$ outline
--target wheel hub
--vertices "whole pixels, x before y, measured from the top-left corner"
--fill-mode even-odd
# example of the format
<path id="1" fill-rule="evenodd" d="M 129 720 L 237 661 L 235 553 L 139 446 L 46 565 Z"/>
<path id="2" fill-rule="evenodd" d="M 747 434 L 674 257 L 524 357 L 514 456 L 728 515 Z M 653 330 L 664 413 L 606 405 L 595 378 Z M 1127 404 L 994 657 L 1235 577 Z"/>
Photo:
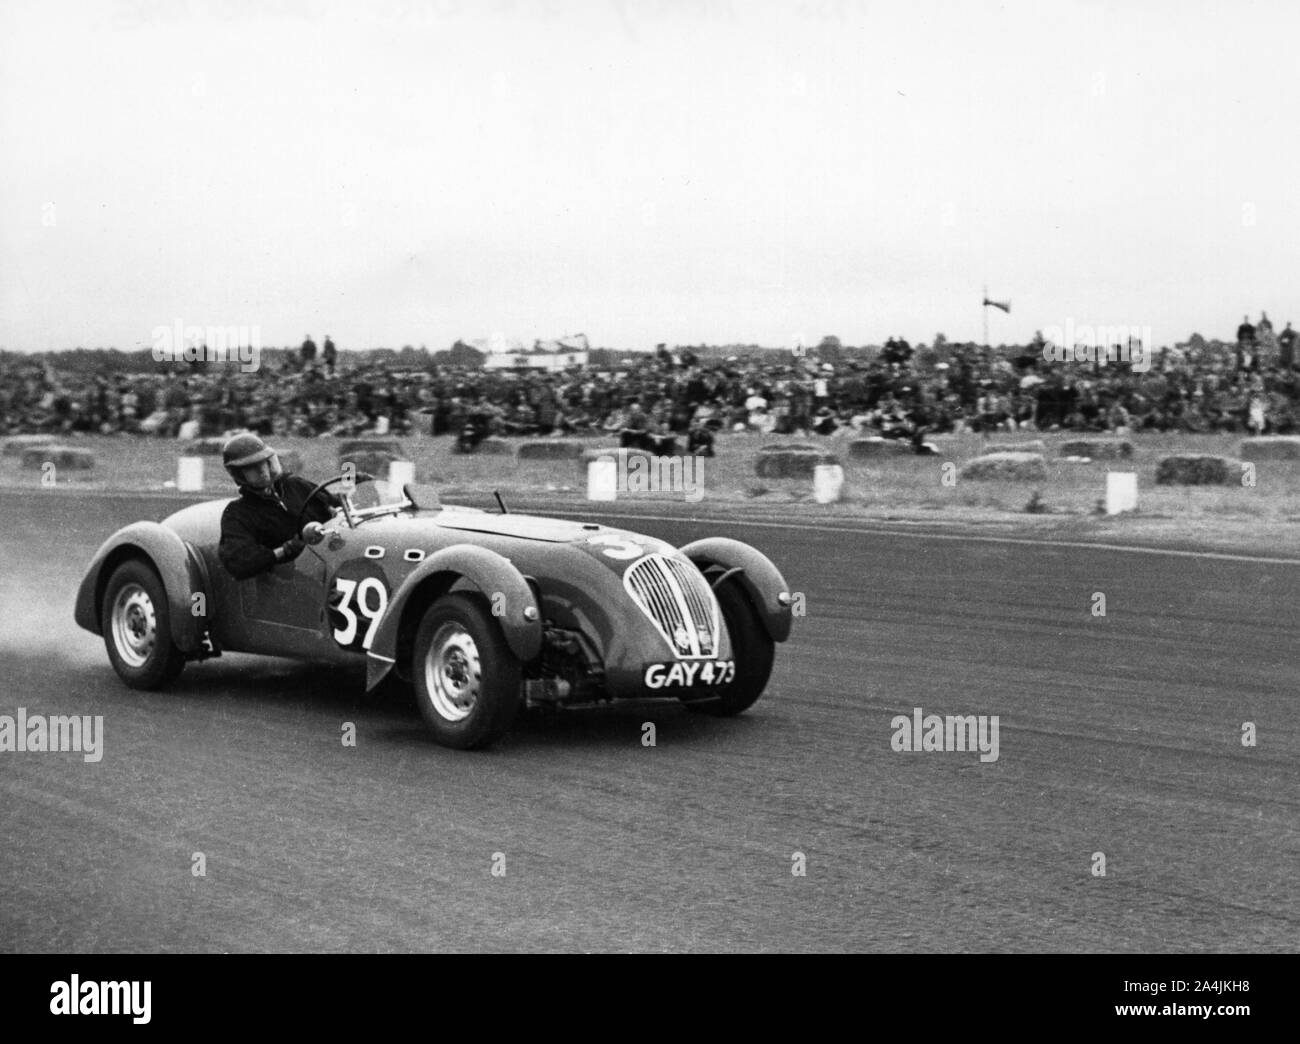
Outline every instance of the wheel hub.
<path id="1" fill-rule="evenodd" d="M 440 627 L 431 641 L 424 665 L 426 687 L 433 706 L 440 717 L 452 722 L 462 721 L 470 715 L 481 692 L 482 668 L 479 650 L 472 636 L 458 624 L 450 622 Z"/>
<path id="2" fill-rule="evenodd" d="M 120 657 L 129 667 L 138 668 L 143 667 L 152 654 L 157 639 L 157 623 L 154 605 L 148 593 L 138 584 L 131 583 L 123 587 L 115 599 L 111 615 L 111 626 L 115 646 Z"/>

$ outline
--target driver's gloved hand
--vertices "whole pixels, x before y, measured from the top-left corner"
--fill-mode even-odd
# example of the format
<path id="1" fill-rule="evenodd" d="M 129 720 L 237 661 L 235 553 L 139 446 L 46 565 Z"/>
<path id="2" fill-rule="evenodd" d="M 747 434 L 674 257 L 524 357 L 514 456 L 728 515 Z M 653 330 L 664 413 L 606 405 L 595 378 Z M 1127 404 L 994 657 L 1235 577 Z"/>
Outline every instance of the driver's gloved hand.
<path id="1" fill-rule="evenodd" d="M 297 538 L 291 538 L 275 550 L 276 559 L 280 562 L 292 561 L 301 554 L 305 547 L 304 542 Z"/>

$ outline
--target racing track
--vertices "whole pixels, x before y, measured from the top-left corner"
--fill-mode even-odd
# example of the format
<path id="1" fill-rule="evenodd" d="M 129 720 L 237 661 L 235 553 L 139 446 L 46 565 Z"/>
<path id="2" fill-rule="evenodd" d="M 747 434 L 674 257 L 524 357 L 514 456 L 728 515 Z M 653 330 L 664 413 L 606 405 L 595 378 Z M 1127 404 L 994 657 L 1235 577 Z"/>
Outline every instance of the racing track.
<path id="1" fill-rule="evenodd" d="M 360 698 L 360 679 L 286 662 L 233 656 L 188 669 L 172 693 L 136 694 L 116 681 L 99 640 L 71 623 L 72 593 L 95 546 L 122 523 L 169 513 L 177 500 L 7 493 L 0 504 L 0 713 L 103 714 L 106 752 L 97 765 L 76 754 L 0 753 L 0 949 L 22 951 L 612 950 L 1165 951 L 1294 950 L 1300 929 L 1295 867 L 1300 859 L 1300 685 L 1294 650 L 1300 565 L 868 533 L 654 521 L 624 523 L 678 543 L 722 529 L 763 548 L 807 597 L 808 614 L 779 655 L 771 689 L 746 717 L 716 721 L 665 704 L 521 717 L 512 735 L 490 753 L 464 754 L 432 746 L 412 705 Z M 919 705 L 927 712 L 1000 715 L 1000 755 L 892 752 L 890 719 Z M 342 722 L 356 722 L 358 747 L 341 746 Z M 1090 615 L 1092 592 L 1106 593 L 1107 617 Z M 657 724 L 657 747 L 641 746 L 642 722 Z M 1241 746 L 1244 721 L 1256 723 L 1258 747 Z M 793 852 L 806 853 L 807 877 L 791 876 Z M 1091 875 L 1093 852 L 1106 853 L 1107 877 Z M 191 876 L 191 853 L 202 851 L 208 876 Z M 488 872 L 495 852 L 505 853 L 505 877 Z"/>

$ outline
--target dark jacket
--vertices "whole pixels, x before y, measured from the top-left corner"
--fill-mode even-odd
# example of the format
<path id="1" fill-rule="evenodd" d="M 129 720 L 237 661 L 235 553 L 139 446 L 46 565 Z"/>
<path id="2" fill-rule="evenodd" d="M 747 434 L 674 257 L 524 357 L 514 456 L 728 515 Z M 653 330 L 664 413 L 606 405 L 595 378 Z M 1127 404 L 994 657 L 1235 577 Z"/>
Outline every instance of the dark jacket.
<path id="1" fill-rule="evenodd" d="M 228 505 L 223 512 L 218 556 L 229 573 L 237 580 L 249 579 L 277 565 L 274 550 L 292 538 L 300 537 L 300 529 L 295 529 L 295 519 L 315 484 L 298 476 L 285 476 L 272 485 L 276 498 L 260 494 L 241 485 L 239 498 Z M 312 499 L 303 516 L 303 521 L 327 522 L 340 500 L 326 490 Z"/>

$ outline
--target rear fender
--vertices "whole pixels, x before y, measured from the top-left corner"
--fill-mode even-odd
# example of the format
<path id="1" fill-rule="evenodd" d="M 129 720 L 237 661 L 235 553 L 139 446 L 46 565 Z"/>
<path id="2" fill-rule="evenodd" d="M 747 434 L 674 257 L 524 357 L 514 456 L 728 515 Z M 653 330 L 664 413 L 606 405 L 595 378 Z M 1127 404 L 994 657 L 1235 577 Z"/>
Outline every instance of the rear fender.
<path id="1" fill-rule="evenodd" d="M 137 522 L 118 531 L 101 546 L 94 556 L 78 591 L 74 611 L 74 619 L 78 625 L 95 634 L 102 634 L 100 613 L 107 583 L 113 571 L 124 561 L 135 559 L 149 563 L 161 577 L 167 597 L 172 641 L 185 653 L 194 653 L 200 648 L 205 628 L 203 615 L 195 615 L 193 595 L 204 592 L 204 602 L 208 601 L 202 568 L 185 543 L 173 530 L 154 522 Z"/>
<path id="2" fill-rule="evenodd" d="M 542 627 L 539 607 L 534 592 L 525 578 L 509 559 L 496 552 L 477 545 L 459 544 L 443 549 L 430 556 L 408 575 L 391 599 L 368 653 L 367 690 L 372 690 L 387 676 L 414 635 L 427 608 L 462 579 L 472 583 L 489 599 L 493 613 L 512 652 L 525 664 L 539 656 L 542 644 Z"/>
<path id="3" fill-rule="evenodd" d="M 791 598 L 788 586 L 779 570 L 766 556 L 749 545 L 729 538 L 716 537 L 703 539 L 683 546 L 678 550 L 704 571 L 710 566 L 718 566 L 725 570 L 739 569 L 737 576 L 759 614 L 768 633 L 774 641 L 783 642 L 790 636 L 792 625 Z"/>

